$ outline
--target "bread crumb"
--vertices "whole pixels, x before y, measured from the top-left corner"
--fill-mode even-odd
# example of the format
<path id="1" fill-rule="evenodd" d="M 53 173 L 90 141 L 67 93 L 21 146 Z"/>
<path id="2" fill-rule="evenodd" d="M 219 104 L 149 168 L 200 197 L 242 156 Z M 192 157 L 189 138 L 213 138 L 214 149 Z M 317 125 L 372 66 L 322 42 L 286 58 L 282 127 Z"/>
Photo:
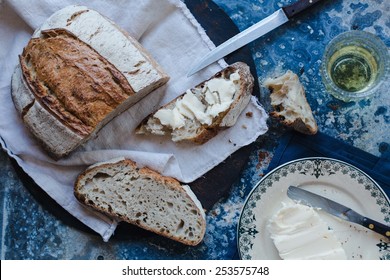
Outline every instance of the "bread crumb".
<path id="1" fill-rule="evenodd" d="M 250 118 L 253 117 L 253 112 L 247 112 L 246 115 L 246 117 Z"/>
<path id="2" fill-rule="evenodd" d="M 243 125 L 242 126 L 243 129 L 247 129 L 247 127 L 245 124 Z"/>
<path id="3" fill-rule="evenodd" d="M 234 142 L 230 139 L 229 138 L 228 142 L 233 144 L 233 146 L 234 146 L 238 145 L 236 143 L 232 143 Z"/>

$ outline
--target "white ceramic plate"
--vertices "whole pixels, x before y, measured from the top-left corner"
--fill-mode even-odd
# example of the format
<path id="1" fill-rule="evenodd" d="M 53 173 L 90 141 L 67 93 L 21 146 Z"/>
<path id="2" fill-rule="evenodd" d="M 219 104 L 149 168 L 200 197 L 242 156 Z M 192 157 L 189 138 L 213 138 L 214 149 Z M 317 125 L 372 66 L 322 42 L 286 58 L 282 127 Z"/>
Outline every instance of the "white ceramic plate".
<path id="1" fill-rule="evenodd" d="M 327 158 L 306 158 L 287 163 L 271 171 L 257 183 L 245 202 L 238 224 L 238 246 L 241 259 L 265 259 L 272 260 L 280 258 L 266 228 L 268 221 L 281 207 L 283 202 L 291 202 L 286 193 L 288 186 L 293 185 L 298 186 L 327 197 L 347 206 L 362 214 L 390 226 L 390 202 L 386 195 L 376 182 L 363 172 L 350 164 L 338 160 Z M 328 224 L 342 244 L 349 259 L 390 259 L 390 240 L 361 226 L 343 221 L 322 211 L 317 211 Z"/>

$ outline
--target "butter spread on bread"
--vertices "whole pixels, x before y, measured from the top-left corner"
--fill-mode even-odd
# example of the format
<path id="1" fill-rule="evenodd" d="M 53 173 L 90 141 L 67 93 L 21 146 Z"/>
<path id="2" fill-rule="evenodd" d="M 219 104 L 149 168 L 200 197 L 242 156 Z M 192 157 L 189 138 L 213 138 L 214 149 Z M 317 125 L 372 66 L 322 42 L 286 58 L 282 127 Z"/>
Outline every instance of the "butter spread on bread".
<path id="1" fill-rule="evenodd" d="M 318 130 L 318 127 L 310 106 L 307 101 L 304 87 L 301 84 L 297 75 L 291 71 L 289 69 L 285 74 L 275 78 L 269 78 L 264 81 L 264 85 L 271 90 L 271 104 L 275 110 L 269 114 L 279 119 L 285 125 L 291 127 L 300 132 L 306 134 L 316 134 Z"/>
<path id="2" fill-rule="evenodd" d="M 183 127 L 185 124 L 185 118 L 195 119 L 203 125 L 206 124 L 211 125 L 213 118 L 217 116 L 221 112 L 227 110 L 233 101 L 233 98 L 236 88 L 233 82 L 239 80 L 239 76 L 234 73 L 230 75 L 230 79 L 216 78 L 205 82 L 202 92 L 206 101 L 205 104 L 201 102 L 191 90 L 187 90 L 181 99 L 176 100 L 175 107 L 172 109 L 168 109 L 162 108 L 155 113 L 153 117 L 158 118 L 161 124 L 169 126 L 173 129 L 177 129 Z"/>
<path id="3" fill-rule="evenodd" d="M 40 29 L 36 31 L 20 56 L 20 65 L 16 68 L 12 81 L 12 97 L 16 108 L 28 128 L 52 157 L 57 159 L 65 156 L 89 139 L 114 117 L 130 107 L 151 91 L 163 85 L 168 81 L 168 77 L 140 44 L 110 21 L 96 12 L 81 6 L 69 6 L 53 14 Z"/>
<path id="4" fill-rule="evenodd" d="M 233 126 L 241 113 L 248 104 L 250 100 L 253 88 L 253 83 L 254 79 L 250 72 L 249 68 L 244 62 L 236 62 L 219 72 L 209 79 L 190 89 L 167 104 L 163 106 L 143 120 L 136 130 L 138 134 L 170 135 L 172 140 L 176 142 L 181 141 L 191 141 L 201 145 L 206 142 L 217 134 L 219 130 Z"/>
<path id="5" fill-rule="evenodd" d="M 204 237 L 206 227 L 205 214 L 201 204 L 188 186 L 183 185 L 173 178 L 164 176 L 146 167 L 138 168 L 135 162 L 127 159 L 119 159 L 108 162 L 100 163 L 92 166 L 78 176 L 74 189 L 74 193 L 77 199 L 84 204 L 110 216 L 188 245 L 198 245 Z"/>

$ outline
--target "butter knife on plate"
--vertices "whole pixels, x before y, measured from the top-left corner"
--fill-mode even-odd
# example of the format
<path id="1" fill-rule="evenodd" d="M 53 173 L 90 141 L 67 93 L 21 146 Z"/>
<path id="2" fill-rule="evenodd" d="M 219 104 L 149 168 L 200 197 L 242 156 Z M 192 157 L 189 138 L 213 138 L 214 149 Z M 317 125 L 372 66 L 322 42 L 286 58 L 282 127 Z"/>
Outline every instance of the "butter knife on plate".
<path id="1" fill-rule="evenodd" d="M 287 191 L 287 195 L 293 200 L 298 203 L 299 203 L 316 208 L 319 208 L 335 216 L 347 221 L 354 223 L 359 224 L 388 238 L 390 238 L 390 227 L 377 221 L 373 220 L 358 213 L 350 208 L 343 205 L 339 203 L 322 196 L 303 189 L 295 186 L 290 186 Z"/>
<path id="2" fill-rule="evenodd" d="M 272 14 L 226 41 L 211 51 L 204 57 L 193 65 L 187 75 L 188 77 L 216 61 L 251 42 L 292 19 L 295 15 L 312 6 L 322 0 L 299 0 L 292 4 L 279 9 Z"/>

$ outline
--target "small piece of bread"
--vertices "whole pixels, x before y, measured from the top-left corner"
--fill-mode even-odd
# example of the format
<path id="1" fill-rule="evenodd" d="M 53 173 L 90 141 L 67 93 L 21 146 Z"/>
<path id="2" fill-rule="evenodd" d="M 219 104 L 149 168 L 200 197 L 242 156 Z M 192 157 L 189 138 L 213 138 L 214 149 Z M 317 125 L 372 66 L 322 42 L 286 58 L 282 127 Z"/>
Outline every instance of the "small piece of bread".
<path id="1" fill-rule="evenodd" d="M 312 135 L 317 133 L 318 129 L 317 123 L 313 116 L 311 108 L 307 101 L 304 88 L 300 82 L 298 76 L 289 70 L 283 75 L 273 79 L 269 78 L 264 81 L 264 85 L 271 90 L 271 104 L 275 111 L 271 112 L 270 115 L 280 119 L 283 124 L 289 127 L 292 127 L 296 130 L 304 134 Z"/>
<path id="2" fill-rule="evenodd" d="M 167 104 L 163 106 L 143 120 L 136 130 L 136 134 L 170 135 L 174 142 L 185 141 L 190 141 L 198 144 L 202 144 L 206 142 L 217 134 L 219 130 L 233 126 L 241 113 L 248 104 L 250 100 L 253 88 L 254 79 L 250 72 L 249 66 L 242 62 L 236 62 L 219 72 L 209 79 L 190 89 Z"/>
<path id="3" fill-rule="evenodd" d="M 188 245 L 198 245 L 204 237 L 206 227 L 205 214 L 201 204 L 188 186 L 183 185 L 173 178 L 164 176 L 146 167 L 138 168 L 135 162 L 127 159 L 120 159 L 93 165 L 79 175 L 75 183 L 74 194 L 80 202 L 103 213 Z"/>

